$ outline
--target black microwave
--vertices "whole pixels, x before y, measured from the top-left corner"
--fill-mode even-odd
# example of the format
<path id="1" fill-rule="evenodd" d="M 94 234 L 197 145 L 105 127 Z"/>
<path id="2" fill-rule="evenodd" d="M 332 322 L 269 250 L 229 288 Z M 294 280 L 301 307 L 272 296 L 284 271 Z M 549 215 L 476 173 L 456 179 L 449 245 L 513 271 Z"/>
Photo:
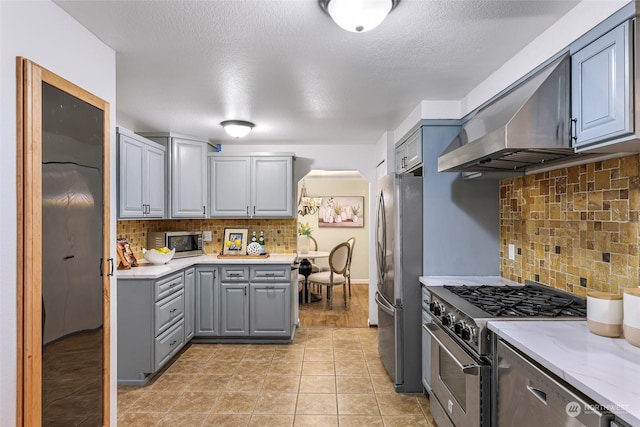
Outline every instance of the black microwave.
<path id="1" fill-rule="evenodd" d="M 175 253 L 174 258 L 203 255 L 203 236 L 202 232 L 148 232 L 148 249 L 157 249 L 166 247 L 170 249 L 175 249 Z"/>

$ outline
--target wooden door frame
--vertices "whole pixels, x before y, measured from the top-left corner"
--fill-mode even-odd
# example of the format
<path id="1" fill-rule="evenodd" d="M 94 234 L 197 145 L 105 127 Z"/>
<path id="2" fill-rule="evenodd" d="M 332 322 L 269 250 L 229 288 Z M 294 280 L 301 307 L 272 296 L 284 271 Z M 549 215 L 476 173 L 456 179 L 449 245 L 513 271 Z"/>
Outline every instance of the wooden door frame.
<path id="1" fill-rule="evenodd" d="M 102 278 L 103 300 L 103 425 L 110 426 L 110 278 L 108 272 L 112 273 L 113 261 L 110 257 L 110 109 L 109 103 L 25 58 L 17 57 L 17 219 L 17 426 L 40 426 L 42 414 L 42 125 L 42 83 L 45 82 L 103 111 L 103 230 L 102 266 L 105 273 Z"/>

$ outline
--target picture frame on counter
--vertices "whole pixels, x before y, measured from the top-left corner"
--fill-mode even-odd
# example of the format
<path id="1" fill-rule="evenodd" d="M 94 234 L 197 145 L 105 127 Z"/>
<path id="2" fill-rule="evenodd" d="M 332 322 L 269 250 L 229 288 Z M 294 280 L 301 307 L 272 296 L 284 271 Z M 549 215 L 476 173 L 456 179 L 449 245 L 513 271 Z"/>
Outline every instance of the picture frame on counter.
<path id="1" fill-rule="evenodd" d="M 247 251 L 247 248 L 249 232 L 248 228 L 225 228 L 222 249 L 222 255 L 246 255 Z"/>

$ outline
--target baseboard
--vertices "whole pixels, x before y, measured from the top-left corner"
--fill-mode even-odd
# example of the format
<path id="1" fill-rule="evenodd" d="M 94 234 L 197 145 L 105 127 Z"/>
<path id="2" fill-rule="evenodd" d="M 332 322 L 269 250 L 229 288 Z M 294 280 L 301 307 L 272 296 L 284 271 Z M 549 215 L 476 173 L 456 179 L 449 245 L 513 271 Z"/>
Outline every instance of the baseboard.
<path id="1" fill-rule="evenodd" d="M 352 279 L 351 282 L 351 284 L 368 284 L 369 282 L 369 280 L 365 279 Z"/>

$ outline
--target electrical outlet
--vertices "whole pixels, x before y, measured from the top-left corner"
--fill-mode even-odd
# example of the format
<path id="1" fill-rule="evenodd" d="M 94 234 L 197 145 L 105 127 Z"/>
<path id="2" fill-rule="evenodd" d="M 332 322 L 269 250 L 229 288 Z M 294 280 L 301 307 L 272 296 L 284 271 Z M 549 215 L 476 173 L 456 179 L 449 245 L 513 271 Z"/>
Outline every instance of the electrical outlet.
<path id="1" fill-rule="evenodd" d="M 509 244 L 508 247 L 508 257 L 510 260 L 514 260 L 515 258 L 515 247 L 513 244 Z"/>
<path id="2" fill-rule="evenodd" d="M 203 231 L 203 241 L 211 241 L 212 239 L 212 232 L 210 231 Z"/>

